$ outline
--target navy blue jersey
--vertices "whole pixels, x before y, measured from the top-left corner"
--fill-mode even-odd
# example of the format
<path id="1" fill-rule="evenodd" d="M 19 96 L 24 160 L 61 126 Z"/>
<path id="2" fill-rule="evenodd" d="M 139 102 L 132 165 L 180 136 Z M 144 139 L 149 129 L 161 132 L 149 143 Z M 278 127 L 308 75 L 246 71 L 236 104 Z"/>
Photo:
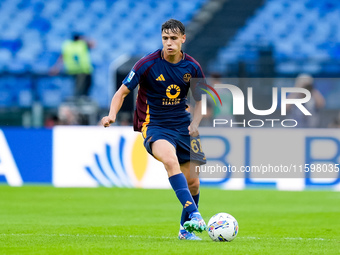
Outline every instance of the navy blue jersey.
<path id="1" fill-rule="evenodd" d="M 187 104 L 187 96 L 190 85 L 190 78 L 204 78 L 203 72 L 198 62 L 187 54 L 183 53 L 183 57 L 181 61 L 175 64 L 169 62 L 164 59 L 162 54 L 162 50 L 159 50 L 147 55 L 138 61 L 134 66 L 123 82 L 129 90 L 133 90 L 139 83 L 139 87 L 134 118 L 134 130 L 142 132 L 146 131 L 146 127 L 151 125 L 164 127 L 172 129 L 177 129 L 190 124 L 190 115 Z M 200 97 L 197 93 L 193 93 L 195 101 L 199 101 Z"/>

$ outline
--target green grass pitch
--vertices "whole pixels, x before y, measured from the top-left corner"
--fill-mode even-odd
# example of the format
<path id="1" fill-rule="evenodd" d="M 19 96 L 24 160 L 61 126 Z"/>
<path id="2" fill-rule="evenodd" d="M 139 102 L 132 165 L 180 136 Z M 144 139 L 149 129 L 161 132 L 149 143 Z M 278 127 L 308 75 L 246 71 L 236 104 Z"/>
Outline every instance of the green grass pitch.
<path id="1" fill-rule="evenodd" d="M 322 191 L 288 192 L 269 190 L 256 190 L 228 191 L 216 189 L 202 188 L 201 192 L 200 211 L 207 222 L 212 215 L 219 212 L 228 212 L 237 218 L 240 227 L 238 237 L 230 243 L 219 243 L 211 241 L 206 231 L 200 235 L 203 241 L 182 241 L 177 239 L 181 207 L 172 190 L 159 190 L 104 188 L 58 188 L 38 186 L 28 186 L 17 188 L 0 185 L 0 254 L 276 254 L 340 254 L 340 192 Z"/>

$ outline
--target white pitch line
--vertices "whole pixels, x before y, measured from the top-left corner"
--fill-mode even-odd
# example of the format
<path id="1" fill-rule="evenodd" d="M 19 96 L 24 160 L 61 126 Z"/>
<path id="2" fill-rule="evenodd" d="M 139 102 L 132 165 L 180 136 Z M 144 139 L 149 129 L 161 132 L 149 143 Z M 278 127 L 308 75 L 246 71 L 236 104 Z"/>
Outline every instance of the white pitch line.
<path id="1" fill-rule="evenodd" d="M 157 239 L 161 238 L 162 239 L 174 239 L 177 237 L 159 236 L 153 236 L 131 235 L 126 236 L 120 235 L 99 235 L 93 234 L 95 235 L 81 234 L 44 234 L 22 233 L 16 233 L 8 234 L 2 233 L 0 236 L 10 237 L 13 236 L 39 236 L 60 237 L 89 237 L 120 238 L 140 238 Z M 275 240 L 279 239 L 288 240 L 296 240 L 317 241 L 334 241 L 338 239 L 315 238 L 290 237 L 283 237 L 279 238 L 271 237 L 261 237 L 243 236 L 245 237 L 240 236 L 242 237 L 237 237 L 237 239 L 243 239 L 264 240 Z"/>

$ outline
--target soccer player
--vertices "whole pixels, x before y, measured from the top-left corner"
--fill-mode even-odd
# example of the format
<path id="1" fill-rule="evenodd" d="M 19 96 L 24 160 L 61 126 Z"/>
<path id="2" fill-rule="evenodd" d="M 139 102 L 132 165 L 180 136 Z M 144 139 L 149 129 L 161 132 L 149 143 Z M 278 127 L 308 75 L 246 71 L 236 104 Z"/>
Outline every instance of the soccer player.
<path id="1" fill-rule="evenodd" d="M 122 85 L 113 97 L 110 108 L 109 115 L 102 118 L 101 122 L 104 127 L 108 127 L 115 122 L 117 114 L 121 107 L 125 97 L 139 84 L 139 87 L 134 118 L 134 130 L 142 133 L 146 150 L 154 157 L 164 164 L 171 185 L 183 207 L 180 224 L 179 239 L 196 240 L 202 240 L 192 231 L 203 232 L 206 228 L 206 224 L 198 210 L 199 192 L 199 178 L 190 177 L 190 168 L 206 163 L 205 156 L 201 149 L 198 131 L 198 127 L 202 117 L 200 96 L 197 89 L 191 88 L 195 100 L 194 115 L 192 122 L 187 104 L 187 95 L 190 85 L 190 78 L 204 78 L 203 72 L 198 62 L 181 50 L 186 38 L 184 25 L 179 20 L 169 19 L 161 27 L 163 48 L 145 56 L 137 62 L 124 80 Z"/>

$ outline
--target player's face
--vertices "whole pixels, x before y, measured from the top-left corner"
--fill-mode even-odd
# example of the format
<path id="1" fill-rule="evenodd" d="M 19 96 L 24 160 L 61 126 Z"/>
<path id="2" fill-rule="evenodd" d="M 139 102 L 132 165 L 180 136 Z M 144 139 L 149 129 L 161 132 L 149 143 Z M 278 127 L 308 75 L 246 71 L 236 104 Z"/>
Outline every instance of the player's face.
<path id="1" fill-rule="evenodd" d="M 180 53 L 182 45 L 185 41 L 186 37 L 186 35 L 182 35 L 179 31 L 176 33 L 175 33 L 170 30 L 166 30 L 162 32 L 162 39 L 163 49 L 166 55 L 175 55 L 179 53 Z"/>

